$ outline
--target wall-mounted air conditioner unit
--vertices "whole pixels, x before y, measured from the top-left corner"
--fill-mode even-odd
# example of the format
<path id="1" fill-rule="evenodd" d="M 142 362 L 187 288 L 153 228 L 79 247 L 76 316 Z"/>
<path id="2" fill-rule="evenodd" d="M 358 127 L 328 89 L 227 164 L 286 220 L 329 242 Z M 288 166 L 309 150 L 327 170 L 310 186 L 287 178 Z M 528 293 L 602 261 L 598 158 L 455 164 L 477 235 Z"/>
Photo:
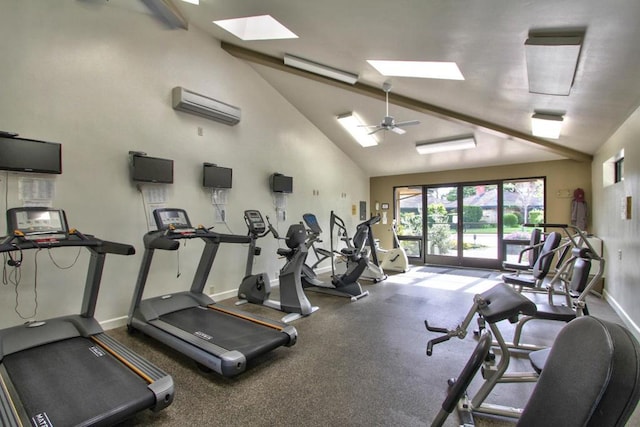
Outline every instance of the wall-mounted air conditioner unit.
<path id="1" fill-rule="evenodd" d="M 237 107 L 225 103 L 214 99 L 188 90 L 181 87 L 176 87 L 172 90 L 173 108 L 177 110 L 194 114 L 229 125 L 235 125 L 240 121 L 241 115 L 241 110 Z"/>

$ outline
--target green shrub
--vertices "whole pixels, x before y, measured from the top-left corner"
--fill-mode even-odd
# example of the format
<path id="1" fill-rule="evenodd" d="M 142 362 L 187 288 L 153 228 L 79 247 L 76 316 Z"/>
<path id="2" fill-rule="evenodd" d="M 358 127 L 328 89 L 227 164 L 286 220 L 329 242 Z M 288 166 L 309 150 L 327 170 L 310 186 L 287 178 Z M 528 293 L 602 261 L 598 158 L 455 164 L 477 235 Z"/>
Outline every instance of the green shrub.
<path id="1" fill-rule="evenodd" d="M 543 211 L 539 210 L 533 210 L 529 212 L 528 217 L 529 217 L 528 222 L 533 224 L 537 224 L 542 223 L 544 219 L 544 215 Z"/>
<path id="2" fill-rule="evenodd" d="M 514 227 L 518 225 L 518 216 L 512 213 L 507 213 L 509 214 L 505 214 L 503 218 L 503 222 L 505 227 Z"/>
<path id="3" fill-rule="evenodd" d="M 483 209 L 479 206 L 463 206 L 463 215 L 465 223 L 477 223 L 482 219 L 483 215 Z"/>

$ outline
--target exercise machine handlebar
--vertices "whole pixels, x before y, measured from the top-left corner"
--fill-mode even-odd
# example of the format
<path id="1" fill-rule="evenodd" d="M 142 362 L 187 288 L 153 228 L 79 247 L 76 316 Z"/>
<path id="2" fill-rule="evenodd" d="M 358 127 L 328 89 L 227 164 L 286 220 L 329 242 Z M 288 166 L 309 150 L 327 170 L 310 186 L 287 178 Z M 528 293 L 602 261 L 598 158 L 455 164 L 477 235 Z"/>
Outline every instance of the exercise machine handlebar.
<path id="1" fill-rule="evenodd" d="M 443 333 L 445 335 L 432 339 L 427 342 L 426 352 L 427 356 L 431 356 L 433 352 L 433 346 L 440 343 L 445 342 L 449 340 L 453 337 L 457 337 L 461 339 L 465 338 L 467 329 L 466 325 L 463 329 L 462 325 L 458 325 L 455 329 L 450 330 L 446 328 L 430 326 L 427 320 L 425 320 L 424 323 L 427 330 L 431 332 Z"/>

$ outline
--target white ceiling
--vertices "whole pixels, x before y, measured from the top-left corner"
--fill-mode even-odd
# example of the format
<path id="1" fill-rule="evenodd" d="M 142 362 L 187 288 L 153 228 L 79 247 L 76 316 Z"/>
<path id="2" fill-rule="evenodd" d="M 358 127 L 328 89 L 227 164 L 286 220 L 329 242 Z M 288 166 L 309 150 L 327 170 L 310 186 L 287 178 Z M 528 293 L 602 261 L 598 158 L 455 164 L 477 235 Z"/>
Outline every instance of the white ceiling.
<path id="1" fill-rule="evenodd" d="M 392 2 L 376 0 L 200 0 L 199 6 L 172 0 L 189 24 L 209 32 L 216 39 L 279 59 L 288 53 L 357 74 L 361 84 L 380 88 L 381 100 L 266 66 L 250 62 L 257 72 L 371 176 L 378 176 L 559 159 L 567 156 L 518 137 L 520 132 L 530 136 L 530 117 L 536 109 L 561 113 L 565 116 L 561 138 L 550 143 L 592 155 L 640 104 L 640 0 L 397 0 Z M 529 94 L 524 44 L 530 32 L 562 32 L 578 30 L 585 34 L 574 83 L 569 96 Z M 473 118 L 488 126 L 470 125 L 391 104 L 389 113 L 398 121 L 418 119 L 422 124 L 406 128 L 405 136 L 383 131 L 378 147 L 362 148 L 341 128 L 334 117 L 342 113 L 356 110 L 367 123 L 379 123 L 386 112 L 381 84 L 390 79 L 395 94 Z M 465 78 L 464 82 L 382 76 L 367 63 L 366 59 L 456 61 Z M 298 39 L 244 42 L 213 24 L 214 20 L 269 14 L 298 35 Z M 465 134 L 476 133 L 477 149 L 420 156 L 414 149 L 415 142 Z"/>

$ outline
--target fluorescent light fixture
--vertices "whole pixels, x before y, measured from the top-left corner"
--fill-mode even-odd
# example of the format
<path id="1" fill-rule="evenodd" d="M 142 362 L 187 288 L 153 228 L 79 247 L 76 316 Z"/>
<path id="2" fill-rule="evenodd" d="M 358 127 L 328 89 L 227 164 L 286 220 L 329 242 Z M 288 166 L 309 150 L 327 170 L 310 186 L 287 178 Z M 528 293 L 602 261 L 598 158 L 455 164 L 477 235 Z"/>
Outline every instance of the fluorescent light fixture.
<path id="1" fill-rule="evenodd" d="M 468 149 L 477 147 L 474 135 L 468 135 L 466 136 L 461 136 L 453 138 L 440 139 L 436 140 L 420 142 L 416 142 L 416 149 L 419 154 L 429 154 L 448 151 L 461 150 Z"/>
<path id="2" fill-rule="evenodd" d="M 199 0 L 181 0 L 184 2 L 196 5 L 199 5 Z"/>
<path id="3" fill-rule="evenodd" d="M 464 77 L 455 62 L 439 62 L 417 61 L 402 61 L 380 60 L 367 60 L 368 63 L 384 76 L 414 77 L 423 78 L 458 80 L 464 80 Z"/>
<path id="4" fill-rule="evenodd" d="M 212 21 L 217 25 L 241 39 L 246 41 L 255 40 L 290 39 L 299 37 L 281 24 L 270 15 L 262 15 L 258 16 Z"/>
<path id="5" fill-rule="evenodd" d="M 291 55 L 285 53 L 284 60 L 284 64 L 293 67 L 334 79 L 353 85 L 357 82 L 359 75 L 344 71 L 328 66 L 304 59 Z"/>
<path id="6" fill-rule="evenodd" d="M 369 135 L 369 131 L 364 123 L 358 115 L 352 111 L 338 116 L 337 118 L 339 122 L 362 147 L 369 147 L 378 145 L 378 141 L 373 135 Z"/>
<path id="7" fill-rule="evenodd" d="M 536 113 L 531 117 L 532 135 L 544 138 L 557 139 L 559 138 L 563 121 L 563 116 L 557 115 Z"/>
<path id="8" fill-rule="evenodd" d="M 529 92 L 534 93 L 565 96 L 569 94 L 573 83 L 582 42 L 582 36 L 560 37 L 539 36 L 528 38 L 525 43 L 525 51 L 529 84 Z"/>

